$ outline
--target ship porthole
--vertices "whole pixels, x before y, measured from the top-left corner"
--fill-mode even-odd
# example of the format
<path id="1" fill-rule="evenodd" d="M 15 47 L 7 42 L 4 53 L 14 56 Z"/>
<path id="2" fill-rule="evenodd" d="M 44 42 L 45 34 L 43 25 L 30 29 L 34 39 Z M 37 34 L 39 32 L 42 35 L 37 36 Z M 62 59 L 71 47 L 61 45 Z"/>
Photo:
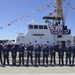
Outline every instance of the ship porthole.
<path id="1" fill-rule="evenodd" d="M 37 42 L 35 39 L 35 44 Z"/>
<path id="2" fill-rule="evenodd" d="M 42 38 L 41 36 L 40 39 Z"/>
<path id="3" fill-rule="evenodd" d="M 49 43 L 49 41 L 46 42 Z"/>
<path id="4" fill-rule="evenodd" d="M 21 37 L 24 38 L 24 36 Z"/>

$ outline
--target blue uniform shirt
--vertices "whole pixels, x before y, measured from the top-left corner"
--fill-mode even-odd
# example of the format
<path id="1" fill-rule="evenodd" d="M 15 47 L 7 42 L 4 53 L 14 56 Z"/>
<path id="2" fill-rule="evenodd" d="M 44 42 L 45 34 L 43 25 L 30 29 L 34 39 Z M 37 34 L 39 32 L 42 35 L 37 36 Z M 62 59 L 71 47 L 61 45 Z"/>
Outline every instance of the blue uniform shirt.
<path id="1" fill-rule="evenodd" d="M 39 46 L 37 47 L 35 47 L 35 53 L 40 54 L 41 50 L 41 47 Z"/>
<path id="2" fill-rule="evenodd" d="M 47 46 L 43 48 L 43 54 L 48 54 L 49 52 L 49 47 Z"/>
<path id="3" fill-rule="evenodd" d="M 68 48 L 67 46 L 66 53 L 67 54 L 71 54 L 72 52 L 72 47 L 70 45 Z"/>

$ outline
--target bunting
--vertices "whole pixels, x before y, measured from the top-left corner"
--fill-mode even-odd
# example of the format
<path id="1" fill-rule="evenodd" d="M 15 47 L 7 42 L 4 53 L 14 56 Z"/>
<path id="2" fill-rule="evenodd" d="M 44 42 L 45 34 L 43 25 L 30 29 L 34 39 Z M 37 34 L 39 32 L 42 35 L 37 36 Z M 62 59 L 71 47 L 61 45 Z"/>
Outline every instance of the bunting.
<path id="1" fill-rule="evenodd" d="M 53 6 L 54 7 L 53 3 L 50 3 L 46 5 L 42 7 L 41 7 L 38 9 L 33 11 L 28 14 L 25 14 L 18 18 L 12 21 L 5 25 L 3 26 L 11 26 L 11 24 L 15 24 L 13 23 L 20 21 L 24 18 L 27 18 L 31 15 L 37 12 L 43 11 L 41 10 L 51 7 L 49 6 Z M 75 8 L 68 2 L 66 1 L 68 0 L 64 0 L 64 2 L 68 5 L 74 10 L 75 10 Z M 54 4 L 56 1 L 58 0 L 54 0 Z M 3 29 L 3 27 L 0 27 L 0 29 Z M 52 15 L 52 13 L 49 14 Z"/>
<path id="2" fill-rule="evenodd" d="M 69 35 L 71 31 L 70 29 L 64 30 L 64 32 L 62 28 L 55 28 L 58 27 L 54 24 L 50 25 L 49 27 L 51 34 L 55 35 L 59 34 L 64 35 Z"/>
<path id="3" fill-rule="evenodd" d="M 65 3 L 74 10 L 75 10 L 75 6 L 74 8 L 67 0 L 64 0 Z"/>
<path id="4" fill-rule="evenodd" d="M 26 18 L 35 13 L 38 12 L 42 11 L 44 9 L 49 8 L 52 3 L 46 5 L 42 7 L 40 7 L 40 8 L 29 13 L 30 14 L 25 14 L 19 18 L 12 21 L 5 25 L 3 26 L 11 26 L 11 24 L 15 24 L 14 23 L 19 21 L 23 19 L 24 18 Z M 3 29 L 3 27 L 0 27 L 0 29 Z"/>
<path id="5" fill-rule="evenodd" d="M 57 0 L 54 0 L 54 2 L 55 4 Z"/>
<path id="6" fill-rule="evenodd" d="M 3 29 L 3 27 L 0 27 L 0 29 Z"/>
<path id="7" fill-rule="evenodd" d="M 10 26 L 10 23 L 6 24 L 9 26 Z"/>

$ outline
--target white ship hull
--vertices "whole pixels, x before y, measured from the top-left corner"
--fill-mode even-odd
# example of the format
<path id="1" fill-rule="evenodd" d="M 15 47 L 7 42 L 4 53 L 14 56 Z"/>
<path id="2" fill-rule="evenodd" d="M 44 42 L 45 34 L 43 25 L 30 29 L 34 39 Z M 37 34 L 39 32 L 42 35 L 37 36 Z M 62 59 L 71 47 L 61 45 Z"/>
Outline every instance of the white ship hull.
<path id="1" fill-rule="evenodd" d="M 70 35 L 71 34 L 71 30 L 66 27 L 68 26 L 65 26 L 65 21 L 63 12 L 62 3 L 63 5 L 63 0 L 56 0 L 54 7 L 54 12 L 53 13 L 49 13 L 49 15 L 48 16 L 44 16 L 43 18 L 45 21 L 45 23 L 41 24 L 37 24 L 33 22 L 28 24 L 28 31 L 26 35 L 22 34 L 19 34 L 16 36 L 15 43 L 21 43 L 21 42 L 26 44 L 30 42 L 32 42 L 34 44 L 38 43 L 40 44 L 49 43 L 47 44 L 52 44 L 53 40 L 57 45 L 59 42 L 62 42 L 65 47 L 66 43 L 71 43 L 72 46 L 75 41 L 75 38 Z"/>
<path id="2" fill-rule="evenodd" d="M 70 35 L 62 35 L 60 32 L 58 36 L 58 34 L 53 35 L 50 30 L 49 25 L 51 28 L 52 24 L 53 23 L 49 23 L 39 24 L 31 23 L 29 24 L 28 23 L 28 31 L 26 35 L 22 33 L 21 33 L 16 36 L 15 43 L 19 44 L 20 43 L 29 44 L 27 43 L 32 42 L 32 44 L 37 44 L 35 43 L 44 44 L 45 43 L 52 44 L 53 40 L 57 45 L 59 42 L 64 42 L 65 46 L 68 39 L 69 40 L 71 41 L 71 46 L 73 43 L 74 39 L 75 38 Z M 39 30 L 39 25 L 43 26 L 47 26 L 47 29 L 43 29 L 45 28 L 41 29 L 40 28 Z M 34 27 L 32 29 L 30 28 L 29 27 L 29 25 L 31 25 Z M 38 28 L 34 28 L 35 25 L 38 26 Z M 57 28 L 61 29 L 60 28 L 62 29 L 61 26 Z"/>

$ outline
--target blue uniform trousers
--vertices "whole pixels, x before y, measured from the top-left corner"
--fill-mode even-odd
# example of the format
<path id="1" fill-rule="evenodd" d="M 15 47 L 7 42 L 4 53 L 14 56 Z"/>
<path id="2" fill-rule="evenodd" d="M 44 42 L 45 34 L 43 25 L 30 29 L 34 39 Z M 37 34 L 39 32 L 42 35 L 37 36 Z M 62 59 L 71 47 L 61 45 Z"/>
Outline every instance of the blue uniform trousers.
<path id="1" fill-rule="evenodd" d="M 16 65 L 16 55 L 14 53 L 12 56 L 12 64 L 15 65 Z"/>
<path id="2" fill-rule="evenodd" d="M 64 65 L 63 55 L 64 56 L 63 54 L 59 54 L 59 66 L 62 62 L 62 65 Z"/>
<path id="3" fill-rule="evenodd" d="M 31 58 L 31 62 L 33 65 L 32 55 L 32 51 L 30 54 L 28 51 L 27 56 L 27 66 L 29 62 L 29 56 Z"/>
<path id="4" fill-rule="evenodd" d="M 51 63 L 49 64 L 52 64 L 52 59 L 54 64 L 55 64 L 55 52 L 52 52 L 51 55 Z"/>
<path id="5" fill-rule="evenodd" d="M 45 58 L 46 58 L 46 62 L 48 66 L 48 54 L 43 54 L 43 66 L 45 62 Z"/>
<path id="6" fill-rule="evenodd" d="M 24 54 L 19 54 L 19 66 L 21 63 L 21 61 L 24 66 Z M 21 59 L 22 57 L 22 61 Z"/>
<path id="7" fill-rule="evenodd" d="M 73 54 L 72 65 L 74 65 L 75 54 Z"/>
<path id="8" fill-rule="evenodd" d="M 69 59 L 69 63 L 71 66 L 71 53 L 67 54 L 66 55 L 66 66 L 68 62 L 68 58 Z"/>
<path id="9" fill-rule="evenodd" d="M 9 66 L 9 58 L 8 54 L 4 54 L 4 60 L 3 64 L 5 65 L 7 59 L 7 63 Z"/>
<path id="10" fill-rule="evenodd" d="M 35 65 L 37 64 L 37 60 L 38 58 L 38 62 L 40 66 L 40 52 L 39 54 L 35 53 Z"/>

